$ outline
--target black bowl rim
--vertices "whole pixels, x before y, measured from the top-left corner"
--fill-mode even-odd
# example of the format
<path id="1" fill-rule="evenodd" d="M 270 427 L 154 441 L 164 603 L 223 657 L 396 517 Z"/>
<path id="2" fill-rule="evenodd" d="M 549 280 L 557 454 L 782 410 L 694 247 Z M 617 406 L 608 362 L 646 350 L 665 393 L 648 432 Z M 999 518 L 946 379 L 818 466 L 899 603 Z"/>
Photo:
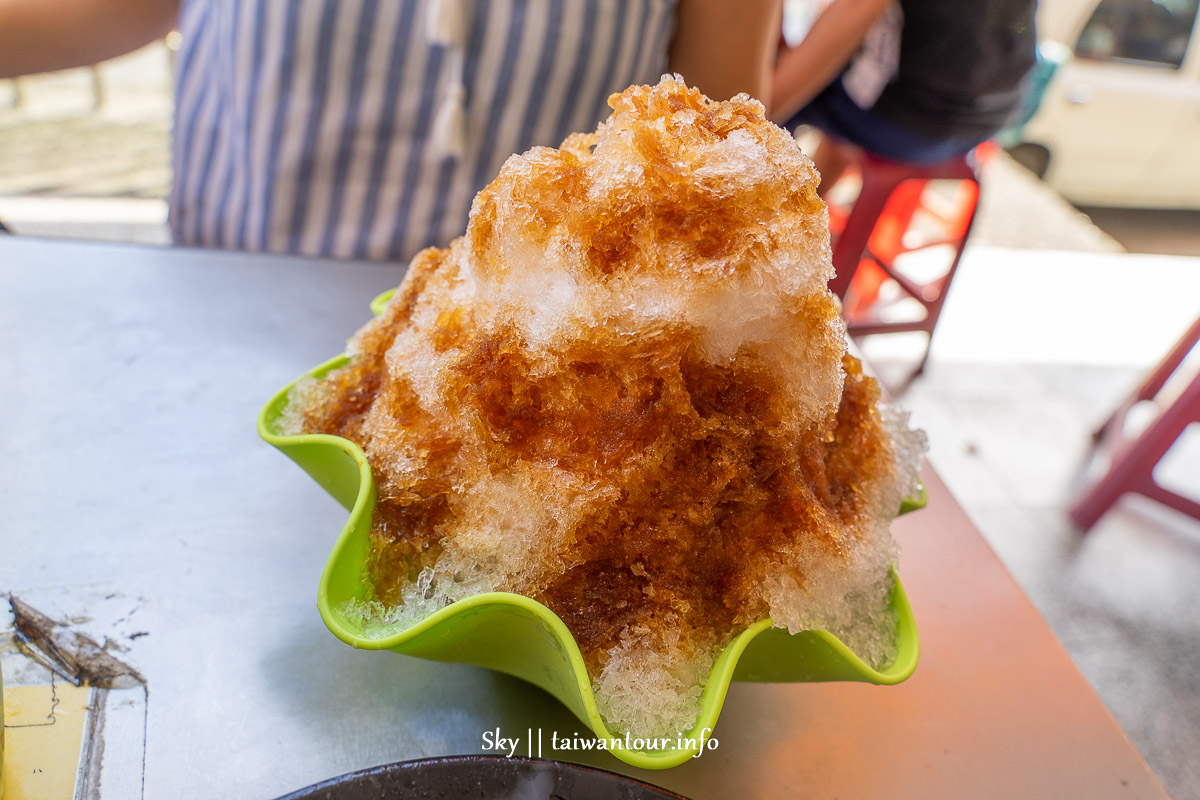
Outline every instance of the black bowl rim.
<path id="1" fill-rule="evenodd" d="M 436 765 L 467 765 L 471 764 L 504 762 L 533 765 L 542 764 L 577 772 L 602 775 L 623 781 L 635 787 L 654 791 L 674 800 L 688 800 L 688 798 L 661 787 L 624 774 L 592 766 L 551 759 L 482 754 L 464 754 L 432 757 L 387 763 L 358 770 L 334 777 L 280 796 L 275 800 L 305 800 L 322 789 L 334 788 L 343 783 L 362 777 L 379 775 L 383 776 Z"/>

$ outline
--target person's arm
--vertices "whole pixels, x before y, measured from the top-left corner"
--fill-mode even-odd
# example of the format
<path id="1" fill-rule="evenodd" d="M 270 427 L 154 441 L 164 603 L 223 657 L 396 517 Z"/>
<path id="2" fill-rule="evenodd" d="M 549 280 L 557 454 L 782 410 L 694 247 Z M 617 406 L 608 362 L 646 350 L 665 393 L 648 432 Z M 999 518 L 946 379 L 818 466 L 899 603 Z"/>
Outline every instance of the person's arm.
<path id="1" fill-rule="evenodd" d="M 0 78 L 88 65 L 129 52 L 168 33 L 177 19 L 179 0 L 0 0 Z"/>
<path id="2" fill-rule="evenodd" d="M 680 0 L 677 12 L 675 33 L 670 49 L 669 70 L 681 74 L 689 85 L 697 87 L 712 99 L 725 100 L 741 92 L 746 92 L 770 107 L 771 74 L 782 20 L 782 0 L 750 0 L 746 3 L 727 0 Z"/>
<path id="3" fill-rule="evenodd" d="M 777 121 L 784 121 L 801 109 L 840 73 L 863 41 L 872 24 L 884 14 L 892 0 L 836 0 L 818 16 L 809 32 L 796 47 L 783 50 L 775 63 L 771 92 L 771 101 L 768 105 L 769 117 Z"/>

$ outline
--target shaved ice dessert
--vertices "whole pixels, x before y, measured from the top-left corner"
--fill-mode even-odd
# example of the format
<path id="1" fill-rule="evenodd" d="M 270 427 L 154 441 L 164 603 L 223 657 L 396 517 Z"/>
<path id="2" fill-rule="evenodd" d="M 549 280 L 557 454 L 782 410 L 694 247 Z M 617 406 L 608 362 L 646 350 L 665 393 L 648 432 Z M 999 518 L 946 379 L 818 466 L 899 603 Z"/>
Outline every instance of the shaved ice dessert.
<path id="1" fill-rule="evenodd" d="M 881 403 L 879 388 L 847 351 L 838 304 L 825 285 L 832 276 L 827 220 L 813 167 L 789 134 L 766 120 L 762 104 L 745 96 L 714 103 L 675 76 L 655 86 L 636 86 L 610 98 L 613 114 L 592 134 L 573 134 L 557 149 L 540 147 L 512 157 L 474 201 L 466 234 L 448 247 L 418 253 L 388 307 L 353 338 L 346 367 L 296 384 L 286 416 L 289 432 L 335 433 L 362 446 L 379 488 L 365 570 L 374 596 L 354 610 L 372 636 L 392 633 L 461 598 L 489 591 L 516 592 L 544 603 L 566 623 L 583 653 L 602 714 L 610 729 L 642 736 L 672 736 L 689 729 L 699 713 L 701 689 L 716 658 L 737 632 L 767 617 L 792 632 L 828 629 L 875 668 L 894 657 L 890 570 L 897 556 L 888 525 L 916 484 L 924 436 L 907 428 L 905 415 Z"/>

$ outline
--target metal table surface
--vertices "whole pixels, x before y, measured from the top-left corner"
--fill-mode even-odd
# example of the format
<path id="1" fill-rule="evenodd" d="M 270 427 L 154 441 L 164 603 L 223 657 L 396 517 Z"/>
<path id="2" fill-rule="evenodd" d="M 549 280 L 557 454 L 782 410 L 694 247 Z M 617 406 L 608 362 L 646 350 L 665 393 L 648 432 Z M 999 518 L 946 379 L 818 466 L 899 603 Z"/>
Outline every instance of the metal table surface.
<path id="1" fill-rule="evenodd" d="M 118 776 L 117 759 L 142 760 L 140 793 L 149 798 L 271 797 L 349 771 L 390 761 L 482 751 L 485 730 L 523 738 L 529 729 L 570 735 L 587 730 L 551 697 L 520 681 L 486 670 L 350 649 L 326 631 L 315 609 L 317 578 L 347 514 L 304 474 L 255 435 L 255 414 L 276 389 L 333 354 L 368 316 L 367 301 L 402 277 L 398 266 L 0 237 L 0 588 L 127 647 L 120 655 L 145 677 L 144 732 L 112 725 L 98 730 L 105 749 L 99 796 L 138 796 L 138 779 Z M 923 658 L 913 678 L 896 688 L 857 684 L 733 685 L 717 730 L 718 749 L 672 771 L 640 772 L 596 752 L 576 760 L 632 774 L 695 798 L 1162 797 L 1161 788 L 1064 651 L 932 470 L 927 470 L 928 508 L 894 525 L 903 550 L 900 569 L 919 624 Z"/>

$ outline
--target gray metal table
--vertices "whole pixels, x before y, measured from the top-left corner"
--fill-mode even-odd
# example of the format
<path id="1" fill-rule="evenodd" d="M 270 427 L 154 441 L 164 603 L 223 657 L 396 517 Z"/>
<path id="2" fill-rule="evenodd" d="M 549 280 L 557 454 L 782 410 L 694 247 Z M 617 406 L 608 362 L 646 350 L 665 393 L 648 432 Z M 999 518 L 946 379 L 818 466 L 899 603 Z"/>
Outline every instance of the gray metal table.
<path id="1" fill-rule="evenodd" d="M 114 690 L 106 701 L 111 713 L 92 732 L 107 755 L 93 760 L 90 784 L 104 797 L 193 798 L 266 798 L 361 767 L 427 756 L 482 752 L 484 730 L 525 738 L 528 728 L 569 735 L 586 729 L 550 697 L 523 682 L 483 670 L 350 649 L 326 631 L 315 609 L 316 581 L 346 513 L 301 472 L 255 436 L 255 414 L 276 389 L 329 356 L 368 317 L 368 299 L 398 282 L 402 270 L 393 266 L 0 237 L 0 588 L 125 650 L 113 650 L 144 675 L 147 690 Z M 678 769 L 639 776 L 701 800 L 750 797 L 1162 797 L 1161 789 L 1101 703 L 931 469 L 929 508 L 897 522 L 903 576 L 921 628 L 923 663 L 903 686 L 734 684 L 717 731 L 718 749 Z M 606 755 L 594 754 L 577 760 L 635 774 Z M 142 709 L 136 719 L 120 716 L 122 707 Z"/>

